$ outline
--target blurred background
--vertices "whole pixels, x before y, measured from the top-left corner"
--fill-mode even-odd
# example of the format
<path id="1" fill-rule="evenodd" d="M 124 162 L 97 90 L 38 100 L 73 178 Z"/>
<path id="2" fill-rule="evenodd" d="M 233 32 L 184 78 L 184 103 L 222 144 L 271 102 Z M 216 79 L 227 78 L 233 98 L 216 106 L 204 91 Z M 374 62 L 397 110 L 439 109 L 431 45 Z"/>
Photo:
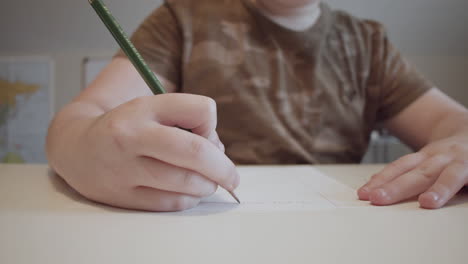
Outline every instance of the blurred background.
<path id="1" fill-rule="evenodd" d="M 109 59 L 117 49 L 117 45 L 86 0 L 17 0 L 1 2 L 0 8 L 0 162 L 46 162 L 42 151 L 47 124 L 51 116 L 75 96 Z M 468 0 L 326 0 L 333 8 L 342 9 L 360 17 L 375 19 L 386 25 L 391 40 L 413 64 L 442 90 L 468 107 Z M 155 0 L 104 0 L 109 8 L 120 22 L 127 33 L 131 34 L 145 17 L 163 2 Z M 375 136 L 364 162 L 387 162 L 410 150 L 392 138 Z"/>

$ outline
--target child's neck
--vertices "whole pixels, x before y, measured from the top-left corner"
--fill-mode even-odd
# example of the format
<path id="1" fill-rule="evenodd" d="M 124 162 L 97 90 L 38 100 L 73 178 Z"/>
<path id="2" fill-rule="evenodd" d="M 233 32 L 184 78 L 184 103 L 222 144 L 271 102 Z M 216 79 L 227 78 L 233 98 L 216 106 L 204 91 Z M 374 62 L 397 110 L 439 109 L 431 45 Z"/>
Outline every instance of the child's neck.
<path id="1" fill-rule="evenodd" d="M 317 21 L 320 16 L 321 11 L 320 8 L 319 1 L 314 1 L 310 3 L 297 7 L 298 6 L 293 7 L 279 6 L 272 4 L 271 5 L 272 1 L 266 0 L 267 1 L 257 0 L 251 0 L 254 4 L 263 14 L 269 18 L 274 22 L 284 27 L 294 31 L 302 31 L 314 25 Z"/>

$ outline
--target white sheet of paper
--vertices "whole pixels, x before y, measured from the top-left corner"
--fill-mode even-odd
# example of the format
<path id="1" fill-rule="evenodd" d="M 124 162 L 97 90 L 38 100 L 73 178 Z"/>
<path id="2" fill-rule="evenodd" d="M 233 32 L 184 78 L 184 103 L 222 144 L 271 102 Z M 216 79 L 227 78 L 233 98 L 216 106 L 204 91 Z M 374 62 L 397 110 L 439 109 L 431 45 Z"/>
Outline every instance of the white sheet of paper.
<path id="1" fill-rule="evenodd" d="M 231 211 L 303 211 L 331 209 L 341 207 L 364 205 L 358 201 L 354 190 L 325 175 L 316 169 L 309 167 L 296 166 L 292 167 L 273 166 L 271 167 L 257 167 L 256 166 L 239 168 L 239 172 L 241 176 L 241 183 L 235 192 L 241 201 L 240 205 L 232 198 L 228 192 L 219 187 L 215 194 L 202 200 L 199 206 L 190 211 L 194 212 Z"/>

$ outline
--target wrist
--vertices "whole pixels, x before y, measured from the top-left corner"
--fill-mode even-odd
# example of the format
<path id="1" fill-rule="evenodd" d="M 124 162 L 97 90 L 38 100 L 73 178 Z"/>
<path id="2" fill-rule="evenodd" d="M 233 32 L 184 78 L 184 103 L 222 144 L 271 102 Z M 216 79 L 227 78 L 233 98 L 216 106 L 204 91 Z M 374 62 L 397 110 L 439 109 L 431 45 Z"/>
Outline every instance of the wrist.
<path id="1" fill-rule="evenodd" d="M 47 135 L 45 148 L 47 157 L 49 164 L 55 171 L 59 172 L 60 170 L 61 164 L 67 160 L 72 159 L 77 150 L 85 132 L 91 127 L 95 120 L 105 112 L 88 103 L 77 102 L 73 102 L 61 110 L 54 118 L 50 124 Z"/>
<path id="2" fill-rule="evenodd" d="M 468 137 L 468 115 L 467 111 L 455 116 L 453 114 L 449 117 L 444 117 L 441 122 L 439 122 L 432 132 L 431 136 L 428 143 L 451 137 Z"/>

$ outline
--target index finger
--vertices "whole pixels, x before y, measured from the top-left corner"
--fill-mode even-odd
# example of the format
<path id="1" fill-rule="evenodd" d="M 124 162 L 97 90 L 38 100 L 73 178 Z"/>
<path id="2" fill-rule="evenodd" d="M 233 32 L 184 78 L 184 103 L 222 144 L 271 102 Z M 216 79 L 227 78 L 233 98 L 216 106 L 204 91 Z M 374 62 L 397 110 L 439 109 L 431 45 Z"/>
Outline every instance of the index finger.
<path id="1" fill-rule="evenodd" d="M 384 167 L 380 172 L 376 174 L 364 185 L 358 189 L 358 195 L 361 200 L 368 200 L 371 192 L 375 189 L 391 181 L 397 177 L 413 169 L 421 163 L 426 157 L 424 153 L 418 152 L 404 156 L 393 162 Z"/>

